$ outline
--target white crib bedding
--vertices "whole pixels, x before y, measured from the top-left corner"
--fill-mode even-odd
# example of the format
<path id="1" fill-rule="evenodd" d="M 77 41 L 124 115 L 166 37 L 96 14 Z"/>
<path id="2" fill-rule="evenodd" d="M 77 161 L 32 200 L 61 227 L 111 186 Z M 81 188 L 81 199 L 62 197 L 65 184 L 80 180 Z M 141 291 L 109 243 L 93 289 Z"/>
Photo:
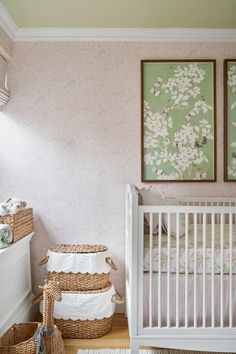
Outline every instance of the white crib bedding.
<path id="1" fill-rule="evenodd" d="M 203 312 L 203 274 L 197 274 L 196 291 L 196 302 L 197 326 L 202 326 Z M 212 303 L 211 299 L 212 293 L 212 278 L 210 274 L 207 274 L 205 284 L 205 300 L 206 326 L 209 327 L 212 323 Z M 214 300 L 215 326 L 221 326 L 221 306 L 220 289 L 221 275 L 217 273 L 214 277 L 214 288 L 215 292 Z M 167 274 L 161 274 L 161 292 L 160 296 L 161 310 L 161 326 L 167 326 Z M 152 276 L 152 325 L 157 327 L 158 323 L 158 273 L 154 273 Z M 176 274 L 170 274 L 170 326 L 176 326 Z M 179 326 L 185 326 L 185 276 L 180 273 L 179 278 Z M 192 273 L 188 277 L 188 326 L 193 326 L 194 322 L 194 299 L 194 277 Z M 223 277 L 223 320 L 224 326 L 229 326 L 229 275 L 225 274 Z M 148 326 L 149 322 L 149 273 L 144 273 L 143 286 L 144 291 L 143 312 L 144 326 Z M 236 326 L 236 275 L 232 275 L 232 320 L 233 326 Z"/>
<path id="2" fill-rule="evenodd" d="M 214 270 L 215 274 L 221 273 L 221 225 L 217 224 L 215 225 L 214 240 L 215 245 L 214 248 Z M 228 274 L 230 271 L 230 261 L 231 251 L 229 247 L 229 225 L 225 224 L 224 227 L 223 254 L 223 273 Z M 206 273 L 212 273 L 212 229 L 211 225 L 206 225 L 206 246 L 205 250 L 206 268 Z M 197 273 L 203 273 L 203 225 L 198 225 L 197 230 Z M 188 236 L 188 273 L 190 274 L 194 272 L 194 234 L 193 225 L 191 225 L 189 229 Z M 167 234 L 162 233 L 161 238 L 161 272 L 167 272 L 168 268 L 168 261 Z M 177 255 L 176 240 L 174 237 L 170 237 L 170 273 L 176 273 L 176 263 Z M 179 273 L 185 273 L 185 248 L 186 236 L 184 236 L 179 238 Z M 158 272 L 159 247 L 158 249 L 159 235 L 153 235 L 152 266 L 153 272 Z M 149 235 L 144 235 L 144 251 L 143 268 L 145 272 L 149 272 L 150 252 L 149 242 L 150 240 Z M 232 239 L 232 273 L 236 273 L 236 225 L 232 225 L 233 234 Z"/>

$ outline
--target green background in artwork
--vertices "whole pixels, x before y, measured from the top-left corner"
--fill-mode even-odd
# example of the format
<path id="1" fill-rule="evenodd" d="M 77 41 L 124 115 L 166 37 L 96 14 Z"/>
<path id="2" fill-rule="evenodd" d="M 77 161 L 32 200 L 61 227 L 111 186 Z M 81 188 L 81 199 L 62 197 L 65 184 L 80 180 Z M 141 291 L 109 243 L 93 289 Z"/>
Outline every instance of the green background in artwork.
<path id="1" fill-rule="evenodd" d="M 228 123 L 228 149 L 227 151 L 228 167 L 231 163 L 232 159 L 232 155 L 235 151 L 236 154 L 236 148 L 232 147 L 231 144 L 232 142 L 236 141 L 236 128 L 232 127 L 232 123 L 236 121 L 236 109 L 235 107 L 232 111 L 230 108 L 232 104 L 235 100 L 235 94 L 232 93 L 232 87 L 228 86 L 227 92 L 228 94 L 228 110 L 227 115 Z M 236 61 L 231 61 L 233 62 L 228 62 L 227 72 L 234 65 L 236 65 Z M 236 180 L 236 178 L 231 176 L 227 176 L 232 180 Z"/>
<path id="2" fill-rule="evenodd" d="M 162 112 L 164 106 L 168 99 L 168 95 L 162 92 L 158 98 L 149 92 L 151 88 L 159 75 L 165 82 L 174 75 L 174 69 L 180 66 L 181 68 L 194 63 L 198 63 L 198 67 L 206 71 L 205 79 L 200 84 L 200 94 L 204 96 L 206 103 L 212 106 L 213 110 L 209 110 L 204 114 L 201 112 L 190 120 L 190 125 L 199 125 L 199 121 L 203 118 L 210 122 L 214 130 L 214 103 L 213 70 L 213 62 L 183 62 L 143 62 L 143 100 L 148 102 L 152 112 Z M 204 145 L 203 150 L 208 159 L 208 163 L 204 162 L 193 170 L 192 179 L 198 169 L 208 173 L 207 174 L 206 180 L 214 180 L 214 140 L 210 140 L 207 145 Z M 174 133 L 180 129 L 183 124 L 187 124 L 188 122 L 185 117 L 189 111 L 189 107 L 183 110 L 175 109 L 171 111 L 170 115 L 173 121 L 173 127 L 170 131 L 170 140 L 173 140 Z M 143 164 L 144 168 L 143 174 L 144 176 L 144 180 L 156 180 L 157 178 L 155 174 L 152 170 L 152 166 Z M 163 163 L 158 167 L 167 173 L 173 172 L 172 166 Z M 175 152 L 176 148 L 170 146 L 168 149 L 169 152 Z M 190 178 L 186 175 L 184 175 L 182 180 L 187 180 Z M 191 99 L 188 101 L 191 105 L 195 100 Z"/>
<path id="3" fill-rule="evenodd" d="M 234 100 L 235 102 L 235 94 L 232 93 L 232 87 L 228 86 L 228 91 L 227 89 L 228 95 L 227 94 L 228 98 L 227 97 L 228 103 L 228 115 L 227 113 L 228 119 L 228 151 L 228 166 L 231 165 L 232 161 L 232 155 L 235 151 L 236 154 L 236 148 L 231 147 L 231 143 L 236 140 L 236 136 L 235 135 L 236 129 L 232 127 L 232 123 L 236 121 L 236 108 L 232 109 L 230 109 L 230 108 L 232 104 Z M 227 71 L 228 72 L 230 68 L 234 65 L 236 65 L 236 61 L 231 61 L 233 62 L 228 62 Z M 228 176 L 232 180 L 236 180 L 236 177 Z"/>

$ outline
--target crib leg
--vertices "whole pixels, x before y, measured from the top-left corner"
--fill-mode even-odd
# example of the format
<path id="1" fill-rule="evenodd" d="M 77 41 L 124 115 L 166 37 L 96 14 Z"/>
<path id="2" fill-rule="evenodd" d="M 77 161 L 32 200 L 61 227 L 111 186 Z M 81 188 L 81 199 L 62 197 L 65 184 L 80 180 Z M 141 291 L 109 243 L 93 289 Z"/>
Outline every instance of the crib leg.
<path id="1" fill-rule="evenodd" d="M 130 339 L 130 354 L 139 354 L 139 345 L 137 341 Z"/>

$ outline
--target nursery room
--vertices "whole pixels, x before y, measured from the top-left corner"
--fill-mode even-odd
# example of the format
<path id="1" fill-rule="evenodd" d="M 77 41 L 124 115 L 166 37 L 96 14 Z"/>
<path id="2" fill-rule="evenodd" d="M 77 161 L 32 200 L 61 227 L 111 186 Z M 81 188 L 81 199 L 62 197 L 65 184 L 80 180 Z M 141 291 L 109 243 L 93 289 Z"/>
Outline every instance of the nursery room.
<path id="1" fill-rule="evenodd" d="M 205 0 L 0 0 L 0 328 L 0 354 L 153 354 L 236 353 L 236 16 L 236 0 Z"/>

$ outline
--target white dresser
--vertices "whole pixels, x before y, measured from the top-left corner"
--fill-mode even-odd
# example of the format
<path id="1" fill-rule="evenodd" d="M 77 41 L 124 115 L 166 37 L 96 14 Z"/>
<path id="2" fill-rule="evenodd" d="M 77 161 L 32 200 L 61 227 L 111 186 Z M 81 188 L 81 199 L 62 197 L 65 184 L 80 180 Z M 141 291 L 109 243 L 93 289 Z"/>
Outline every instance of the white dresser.
<path id="1" fill-rule="evenodd" d="M 0 249 L 0 335 L 9 327 L 13 324 L 16 323 L 33 320 L 34 314 L 34 309 L 31 303 L 33 295 L 32 294 L 31 277 L 30 254 L 30 242 L 34 233 L 31 233 L 4 249 Z"/>

